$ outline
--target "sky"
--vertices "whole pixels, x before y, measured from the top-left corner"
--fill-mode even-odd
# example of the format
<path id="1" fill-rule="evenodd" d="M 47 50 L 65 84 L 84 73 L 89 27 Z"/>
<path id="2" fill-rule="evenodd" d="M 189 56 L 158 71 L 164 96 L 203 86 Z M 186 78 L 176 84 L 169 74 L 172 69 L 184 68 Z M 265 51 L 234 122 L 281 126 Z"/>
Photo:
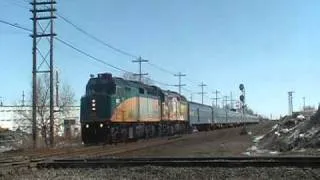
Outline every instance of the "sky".
<path id="1" fill-rule="evenodd" d="M 217 90 L 221 92 L 220 96 L 229 96 L 231 91 L 235 100 L 239 99 L 240 92 L 238 84 L 243 83 L 246 89 L 246 99 L 248 106 L 258 113 L 269 117 L 272 113 L 273 117 L 288 114 L 288 91 L 295 91 L 293 99 L 294 111 L 302 108 L 303 102 L 302 98 L 306 97 L 306 105 L 317 106 L 320 100 L 318 79 L 320 75 L 317 71 L 320 65 L 319 56 L 320 30 L 320 13 L 318 9 L 320 1 L 316 0 L 204 0 L 199 1 L 183 0 L 137 0 L 133 1 L 115 0 L 71 0 L 65 1 L 57 0 L 57 6 L 58 13 L 86 31 L 113 46 L 147 60 L 151 63 L 173 73 L 183 72 L 187 76 L 182 78 L 182 83 L 186 85 L 182 92 L 188 99 L 193 93 L 193 100 L 201 103 L 201 96 L 196 93 L 201 91 L 200 82 L 206 83 L 204 100 L 205 104 L 211 104 L 214 96 L 213 91 Z M 5 104 L 19 103 L 23 90 L 30 98 L 32 77 L 32 41 L 28 32 L 0 23 L 0 95 Z M 73 50 L 56 40 L 54 46 L 54 63 L 60 74 L 61 82 L 70 85 L 75 93 L 78 102 L 84 93 L 86 84 L 90 75 L 105 72 L 109 72 L 116 76 L 122 76 L 122 72 L 95 61 Z M 55 32 L 59 38 L 70 43 L 76 47 L 108 63 L 132 72 L 138 72 L 138 65 L 131 62 L 133 58 L 117 52 L 89 38 L 58 17 L 55 21 Z M 32 25 L 30 7 L 26 0 L 0 0 L 0 19 L 31 29 Z M 143 64 L 142 69 L 154 80 L 173 85 L 178 83 L 178 79 L 171 74 L 160 70 L 148 64 Z M 160 87 L 177 91 L 176 87 L 160 85 Z"/>

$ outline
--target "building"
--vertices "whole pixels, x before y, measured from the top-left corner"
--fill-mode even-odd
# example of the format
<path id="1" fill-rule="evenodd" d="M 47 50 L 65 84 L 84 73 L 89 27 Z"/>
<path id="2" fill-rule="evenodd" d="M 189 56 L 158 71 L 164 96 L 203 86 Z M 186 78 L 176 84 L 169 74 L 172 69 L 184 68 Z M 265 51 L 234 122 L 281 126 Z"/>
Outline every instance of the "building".
<path id="1" fill-rule="evenodd" d="M 31 123 L 32 107 L 30 106 L 0 106 L 0 127 L 2 128 L 6 128 L 12 130 L 21 129 L 26 131 L 30 133 L 31 131 Z M 58 135 L 63 136 L 78 136 L 80 133 L 80 107 L 78 106 L 71 106 L 68 114 L 67 115 L 62 113 L 58 112 L 55 113 L 55 123 L 59 125 L 59 129 L 57 132 Z"/>

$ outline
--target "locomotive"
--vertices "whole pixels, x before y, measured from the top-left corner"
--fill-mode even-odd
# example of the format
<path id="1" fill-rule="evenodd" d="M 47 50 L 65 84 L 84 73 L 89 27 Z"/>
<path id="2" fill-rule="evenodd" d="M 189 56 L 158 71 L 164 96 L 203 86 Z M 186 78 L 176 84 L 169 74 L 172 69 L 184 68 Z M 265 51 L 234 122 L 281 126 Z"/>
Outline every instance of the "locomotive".
<path id="1" fill-rule="evenodd" d="M 114 77 L 109 73 L 102 73 L 90 78 L 86 86 L 85 94 L 81 99 L 80 117 L 82 138 L 84 144 L 101 143 L 110 143 L 120 141 L 133 141 L 142 138 L 149 138 L 159 136 L 168 136 L 180 133 L 188 133 L 193 127 L 202 130 L 207 130 L 220 127 L 246 123 L 254 123 L 258 122 L 258 118 L 254 116 L 247 116 L 243 118 L 240 113 L 232 112 L 228 112 L 223 109 L 215 108 L 193 102 L 188 102 L 186 98 L 180 94 L 169 90 L 164 90 L 156 86 L 147 85 L 143 83 L 135 81 L 127 80 L 118 77 Z"/>

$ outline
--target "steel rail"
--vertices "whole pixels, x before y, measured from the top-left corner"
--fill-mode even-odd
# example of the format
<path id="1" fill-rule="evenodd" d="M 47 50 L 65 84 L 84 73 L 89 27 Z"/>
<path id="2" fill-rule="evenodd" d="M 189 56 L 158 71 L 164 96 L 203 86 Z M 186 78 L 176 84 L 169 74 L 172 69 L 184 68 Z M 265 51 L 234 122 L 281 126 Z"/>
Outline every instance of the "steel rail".
<path id="1" fill-rule="evenodd" d="M 171 158 L 167 157 L 163 158 L 111 158 L 71 159 L 59 159 L 47 161 L 39 162 L 37 165 L 38 168 L 96 168 L 117 167 L 144 166 L 148 165 L 155 166 L 183 167 L 278 167 L 282 166 L 293 167 L 298 167 L 302 168 L 307 167 L 315 167 L 320 168 L 320 157 L 269 157 L 211 157 L 207 158 L 203 157 L 191 158 Z"/>

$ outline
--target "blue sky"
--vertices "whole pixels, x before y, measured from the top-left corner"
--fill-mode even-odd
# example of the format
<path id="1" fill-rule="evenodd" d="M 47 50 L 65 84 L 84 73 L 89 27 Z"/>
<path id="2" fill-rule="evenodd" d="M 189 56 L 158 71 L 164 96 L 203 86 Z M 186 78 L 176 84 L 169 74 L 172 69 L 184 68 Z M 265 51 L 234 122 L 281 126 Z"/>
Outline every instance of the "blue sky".
<path id="1" fill-rule="evenodd" d="M 209 93 L 205 96 L 205 102 L 211 105 L 212 92 L 217 89 L 224 95 L 230 95 L 231 90 L 235 98 L 239 96 L 239 84 L 244 83 L 246 88 L 248 105 L 257 112 L 268 116 L 272 113 L 275 117 L 288 112 L 287 91 L 294 90 L 294 111 L 302 107 L 302 97 L 306 96 L 306 104 L 317 105 L 320 98 L 317 90 L 320 86 L 318 82 L 319 76 L 317 72 L 319 65 L 320 21 L 319 0 L 244 0 L 240 1 L 232 0 L 204 0 L 200 1 L 182 0 L 161 0 L 156 1 L 142 0 L 131 1 L 117 0 L 96 0 L 92 1 L 78 0 L 58 1 L 57 8 L 59 13 L 87 31 L 114 46 L 146 59 L 155 64 L 172 72 L 181 72 L 188 75 L 182 80 L 192 92 L 199 92 L 201 80 L 208 85 L 204 90 Z M 11 104 L 20 100 L 22 91 L 30 94 L 32 59 L 31 49 L 32 41 L 27 32 L 0 24 L 0 81 L 1 85 L 0 94 L 6 104 Z M 61 81 L 70 84 L 75 92 L 77 100 L 84 94 L 85 86 L 90 74 L 96 74 L 100 72 L 110 72 L 118 76 L 123 73 L 109 67 L 95 62 L 60 43 L 55 41 L 55 66 L 61 71 Z M 130 71 L 138 71 L 138 65 L 132 63 L 132 58 L 118 53 L 96 42 L 82 34 L 60 19 L 56 19 L 55 30 L 59 38 L 69 42 L 81 49 L 109 63 Z M 1 19 L 30 28 L 32 27 L 31 14 L 28 10 L 20 6 L 30 7 L 24 0 L 0 0 L 0 15 Z M 177 78 L 172 75 L 156 69 L 148 64 L 143 64 L 143 70 L 149 73 L 151 78 L 168 84 L 177 84 Z M 200 102 L 202 98 L 194 93 L 194 99 Z M 185 96 L 190 97 L 190 92 L 182 91 Z M 175 87 L 163 87 L 175 90 Z"/>

